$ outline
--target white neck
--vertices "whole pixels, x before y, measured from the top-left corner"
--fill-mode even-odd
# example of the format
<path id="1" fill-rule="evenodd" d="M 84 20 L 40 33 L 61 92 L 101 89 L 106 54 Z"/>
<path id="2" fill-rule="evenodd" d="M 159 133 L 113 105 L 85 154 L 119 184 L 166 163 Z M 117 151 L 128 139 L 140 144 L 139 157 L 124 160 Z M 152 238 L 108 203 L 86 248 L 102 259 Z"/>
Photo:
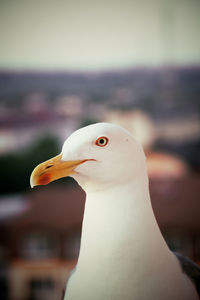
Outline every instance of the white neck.
<path id="1" fill-rule="evenodd" d="M 91 192 L 87 193 L 82 233 L 81 248 L 78 266 L 85 268 L 92 268 L 96 260 L 101 261 L 100 267 L 105 269 L 106 263 L 112 261 L 115 265 L 115 260 L 128 256 L 132 263 L 138 263 L 138 259 L 147 260 L 152 259 L 152 256 L 155 257 L 155 252 L 168 252 L 168 249 L 159 230 L 152 209 L 149 194 L 148 187 L 137 182 L 137 184 L 129 183 L 110 188 L 105 191 Z"/>
<path id="2" fill-rule="evenodd" d="M 70 278 L 66 291 L 65 300 L 136 300 L 140 299 L 145 300 L 151 300 L 160 299 L 167 300 L 171 299 L 182 300 L 197 300 L 198 296 L 191 282 L 183 273 L 175 257 L 168 248 L 161 234 L 154 216 L 149 195 L 148 180 L 146 172 L 139 172 L 138 177 L 124 181 L 114 186 L 95 186 L 90 184 L 86 187 L 86 201 L 82 232 L 81 246 L 79 258 L 76 270 Z"/>
<path id="3" fill-rule="evenodd" d="M 80 253 L 76 271 L 69 281 L 65 299 L 74 300 L 98 300 L 107 299 L 111 300 L 154 299 L 159 299 L 160 295 L 164 293 L 163 299 L 171 299 L 176 296 L 175 300 L 180 298 L 175 294 L 164 282 L 169 282 L 174 289 L 181 283 L 174 280 L 173 275 L 178 278 L 177 274 L 181 273 L 180 269 L 174 257 L 169 250 L 160 232 L 153 213 L 150 201 L 148 186 L 141 183 L 142 181 L 136 184 L 132 183 L 121 185 L 97 192 L 91 191 L 87 193 Z M 182 290 L 180 299 L 188 299 L 182 296 Z"/>

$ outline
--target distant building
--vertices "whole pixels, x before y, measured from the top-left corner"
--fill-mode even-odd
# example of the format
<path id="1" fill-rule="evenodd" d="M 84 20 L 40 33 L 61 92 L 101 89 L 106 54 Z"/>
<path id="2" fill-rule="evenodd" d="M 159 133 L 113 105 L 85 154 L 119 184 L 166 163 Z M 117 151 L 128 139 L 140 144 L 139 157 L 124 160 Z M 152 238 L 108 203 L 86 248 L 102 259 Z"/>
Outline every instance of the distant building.
<path id="1" fill-rule="evenodd" d="M 67 116 L 74 117 L 80 117 L 83 111 L 82 100 L 79 96 L 75 95 L 68 95 L 64 96 L 60 96 L 56 99 L 54 108 L 56 113 L 59 115 L 69 117 Z"/>
<path id="2" fill-rule="evenodd" d="M 196 114 L 192 117 L 181 117 L 183 118 L 178 117 L 174 119 L 172 118 L 167 119 L 169 120 L 161 120 L 157 121 L 157 136 L 160 137 L 166 141 L 175 142 L 188 142 L 192 140 L 199 139 L 200 135 L 200 125 L 199 118 Z"/>
<path id="3" fill-rule="evenodd" d="M 41 111 L 36 113 L 30 112 L 19 113 L 15 112 L 11 114 L 6 115 L 0 119 L 0 153 L 18 150 L 26 147 L 32 143 L 34 139 L 49 134 L 58 137 L 62 143 L 75 129 L 79 128 L 80 122 L 79 118 L 70 117 L 70 116 L 67 117 L 63 115 L 61 116 L 56 114 L 52 111 Z"/>
<path id="4" fill-rule="evenodd" d="M 189 171 L 189 167 L 188 166 L 182 159 L 177 156 L 172 155 L 168 153 L 160 152 L 152 152 L 147 155 L 147 168 L 149 177 L 153 179 L 170 179 L 172 180 L 177 179 L 181 179 L 188 176 Z"/>
<path id="5" fill-rule="evenodd" d="M 141 111 L 135 110 L 125 110 L 123 111 L 114 109 L 114 110 L 110 109 L 105 116 L 105 120 L 112 123 L 119 125 L 126 129 L 135 137 L 140 141 L 145 149 L 150 149 L 156 137 L 156 132 L 153 121 L 151 119 L 147 114 Z"/>

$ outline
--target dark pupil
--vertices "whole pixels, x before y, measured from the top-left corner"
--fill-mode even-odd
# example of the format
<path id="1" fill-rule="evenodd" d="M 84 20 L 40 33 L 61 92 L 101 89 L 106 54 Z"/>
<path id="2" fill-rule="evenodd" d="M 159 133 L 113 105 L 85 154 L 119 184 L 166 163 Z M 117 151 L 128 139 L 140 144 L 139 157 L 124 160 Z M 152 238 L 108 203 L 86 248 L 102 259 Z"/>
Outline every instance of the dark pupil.
<path id="1" fill-rule="evenodd" d="M 104 142 L 104 139 L 100 139 L 99 142 L 100 144 L 104 144 L 105 140 Z"/>

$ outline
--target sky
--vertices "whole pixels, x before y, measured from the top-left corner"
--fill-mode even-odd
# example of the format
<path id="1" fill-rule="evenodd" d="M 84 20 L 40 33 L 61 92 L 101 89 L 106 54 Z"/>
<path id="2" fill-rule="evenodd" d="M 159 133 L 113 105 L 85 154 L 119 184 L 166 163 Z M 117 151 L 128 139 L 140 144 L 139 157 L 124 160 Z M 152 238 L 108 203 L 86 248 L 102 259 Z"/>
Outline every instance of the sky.
<path id="1" fill-rule="evenodd" d="M 0 0 L 0 69 L 45 69 L 78 70 L 95 70 L 128 68 L 142 66 L 158 66 L 175 64 L 180 65 L 200 64 L 200 0 L 194 0 L 118 0 L 102 1 L 92 0 L 17 0 Z"/>

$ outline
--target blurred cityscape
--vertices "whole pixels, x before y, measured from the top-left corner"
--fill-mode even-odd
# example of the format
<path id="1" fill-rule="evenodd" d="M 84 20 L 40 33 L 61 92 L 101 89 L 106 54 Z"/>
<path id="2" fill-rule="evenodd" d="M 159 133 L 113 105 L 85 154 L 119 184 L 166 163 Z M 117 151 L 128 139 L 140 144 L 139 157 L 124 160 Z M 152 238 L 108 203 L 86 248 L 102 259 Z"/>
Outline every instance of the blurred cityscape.
<path id="1" fill-rule="evenodd" d="M 68 178 L 60 180 L 47 186 L 30 189 L 29 180 L 33 168 L 39 163 L 59 153 L 63 142 L 69 134 L 80 127 L 93 123 L 105 121 L 118 124 L 126 128 L 142 142 L 146 154 L 152 204 L 159 226 L 170 248 L 189 256 L 198 263 L 200 262 L 200 224 L 199 220 L 200 170 L 200 67 L 165 67 L 161 68 L 142 68 L 111 72 L 81 72 L 0 72 L 0 183 L 0 300 L 52 300 L 60 299 L 65 286 L 66 278 L 76 262 L 79 250 L 81 227 L 84 205 L 84 193 L 73 180 Z"/>

